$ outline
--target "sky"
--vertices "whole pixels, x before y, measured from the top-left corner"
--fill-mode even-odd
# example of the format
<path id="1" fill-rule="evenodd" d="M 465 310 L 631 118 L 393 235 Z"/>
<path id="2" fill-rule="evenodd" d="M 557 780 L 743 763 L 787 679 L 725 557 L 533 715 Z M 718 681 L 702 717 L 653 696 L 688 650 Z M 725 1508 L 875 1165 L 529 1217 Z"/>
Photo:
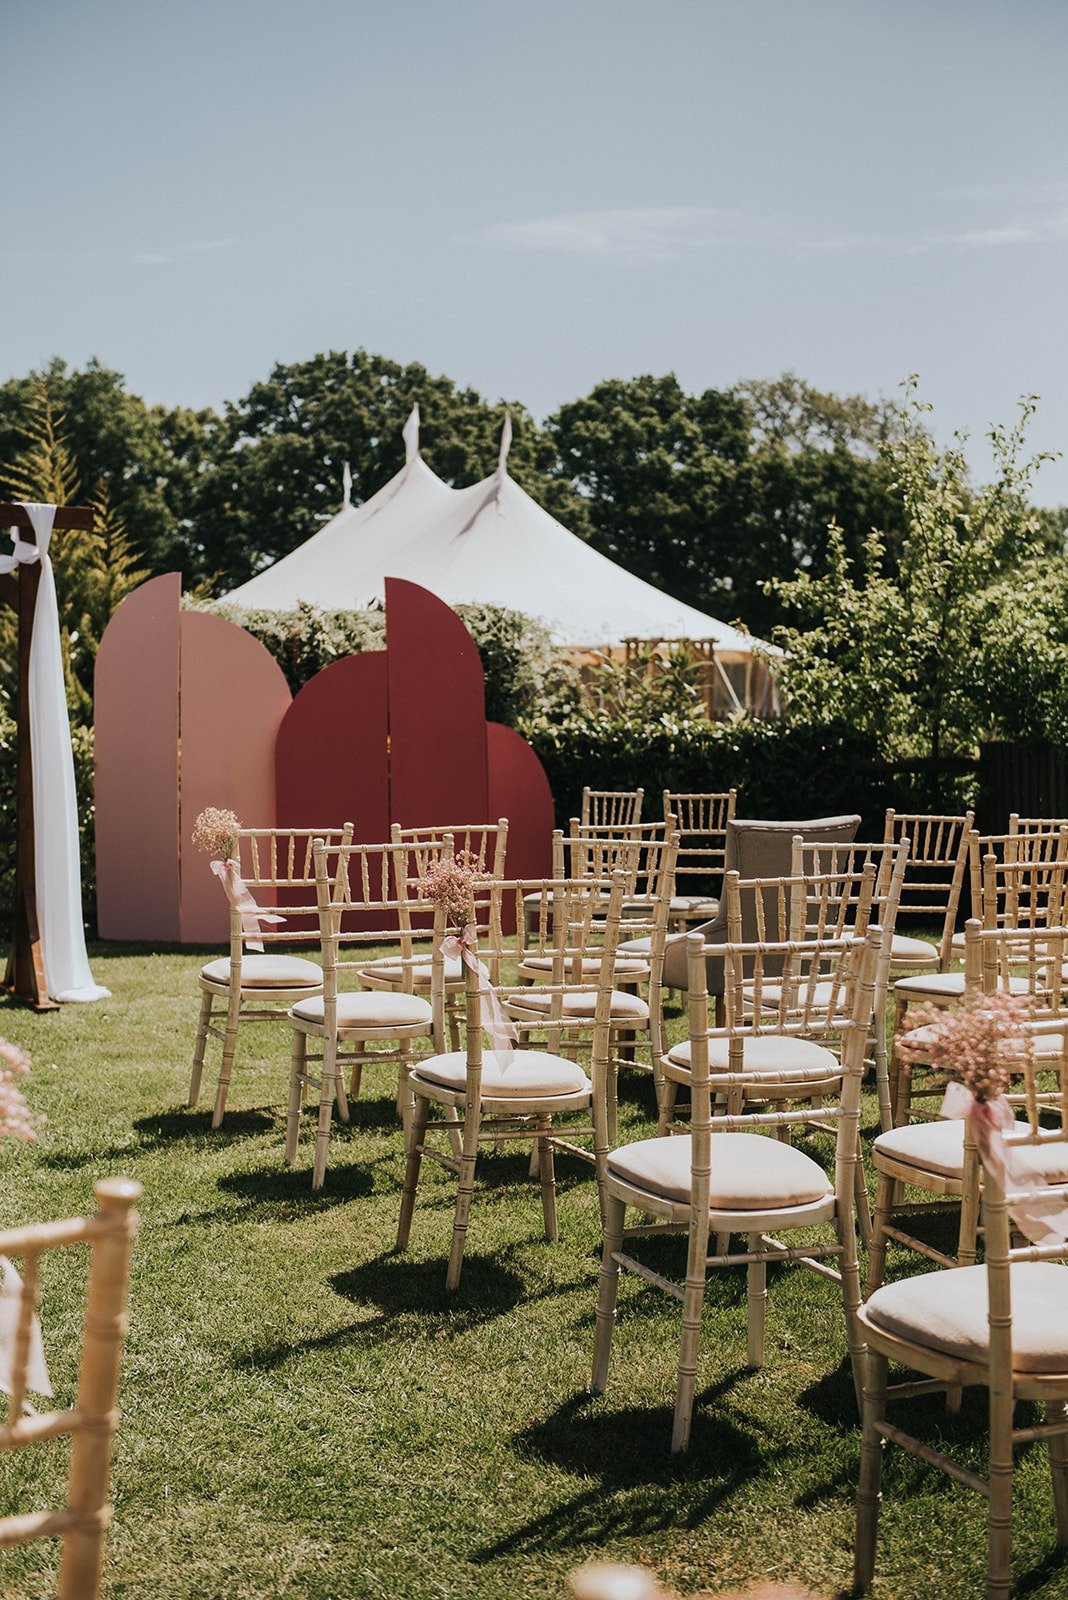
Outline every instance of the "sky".
<path id="1" fill-rule="evenodd" d="M 0 150 L 4 221 L 0 245 L 0 381 L 60 356 L 76 367 L 95 355 L 151 403 L 221 406 L 282 363 L 358 346 L 547 414 L 604 378 L 673 371 L 691 391 L 792 371 L 820 389 L 890 398 L 916 372 L 942 438 L 967 429 L 977 478 L 989 472 L 986 427 L 1012 421 L 1022 393 L 1042 397 L 1029 437 L 1035 451 L 1068 449 L 1068 139 L 1063 92 L 1068 6 L 1056 0 L 406 0 L 0 0 L 0 56 L 8 67 Z M 1068 460 L 1041 469 L 1035 499 L 1068 504 Z"/>

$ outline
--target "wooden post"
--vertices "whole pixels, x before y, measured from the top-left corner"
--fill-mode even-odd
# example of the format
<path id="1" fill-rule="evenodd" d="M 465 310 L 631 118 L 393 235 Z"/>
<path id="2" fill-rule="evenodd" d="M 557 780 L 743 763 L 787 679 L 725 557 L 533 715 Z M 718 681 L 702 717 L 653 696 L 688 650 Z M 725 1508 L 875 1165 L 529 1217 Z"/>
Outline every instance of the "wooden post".
<path id="1" fill-rule="evenodd" d="M 34 812 L 33 799 L 33 759 L 29 711 L 29 672 L 35 614 L 41 572 L 40 561 L 21 564 L 15 574 L 0 576 L 0 600 L 14 606 L 18 616 L 17 751 L 16 872 L 12 943 L 5 976 L 5 988 L 16 998 L 38 1011 L 57 1010 L 57 1004 L 48 997 L 37 915 Z M 36 535 L 28 514 L 20 504 L 0 503 L 0 527 L 19 527 L 26 543 L 36 543 Z M 95 515 L 90 507 L 58 507 L 53 528 L 92 530 Z"/>

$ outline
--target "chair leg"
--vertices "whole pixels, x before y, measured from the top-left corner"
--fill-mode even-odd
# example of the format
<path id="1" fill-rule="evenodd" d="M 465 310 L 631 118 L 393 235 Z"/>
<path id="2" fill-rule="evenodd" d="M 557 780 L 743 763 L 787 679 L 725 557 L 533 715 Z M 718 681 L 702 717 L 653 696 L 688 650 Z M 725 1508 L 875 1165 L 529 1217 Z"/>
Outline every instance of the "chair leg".
<path id="1" fill-rule="evenodd" d="M 622 1246 L 626 1204 L 616 1196 L 606 1195 L 604 1202 L 604 1235 L 596 1315 L 594 1353 L 590 1388 L 594 1394 L 603 1393 L 606 1385 L 615 1320 L 620 1268 L 613 1256 Z"/>
<path id="2" fill-rule="evenodd" d="M 1058 1544 L 1068 1545 L 1068 1433 L 1050 1436 L 1049 1443 L 1053 1497 Z M 1047 1401 L 1045 1409 L 1046 1424 L 1068 1426 L 1068 1404 L 1063 1401 Z"/>
<path id="3" fill-rule="evenodd" d="M 211 1125 L 212 1129 L 216 1130 L 222 1125 L 230 1081 L 232 1065 L 235 1052 L 241 1001 L 240 991 L 230 992 L 228 1000 L 221 1067 Z"/>
<path id="4" fill-rule="evenodd" d="M 881 1131 L 888 1131 L 893 1125 L 893 1113 L 890 1080 L 890 1068 L 886 1035 L 886 995 L 877 1006 L 873 1019 L 875 1067 Z"/>
<path id="5" fill-rule="evenodd" d="M 462 1153 L 460 1159 L 459 1183 L 445 1289 L 454 1290 L 459 1285 L 472 1200 L 481 1115 L 478 1109 L 465 1104 Z"/>
<path id="6" fill-rule="evenodd" d="M 990 1445 L 988 1479 L 988 1562 L 986 1595 L 988 1600 L 1008 1600 L 1011 1583 L 1011 1530 L 1013 1451 L 1012 1440 L 1013 1398 L 1011 1390 L 1001 1395 L 990 1390 Z"/>
<path id="7" fill-rule="evenodd" d="M 856 1222 L 861 1242 L 867 1250 L 871 1245 L 873 1233 L 872 1216 L 868 1193 L 865 1169 L 858 1128 L 857 1143 L 857 1157 L 854 1167 L 854 1204 L 856 1216 Z"/>
<path id="8" fill-rule="evenodd" d="M 287 1120 L 286 1157 L 287 1164 L 291 1168 L 295 1165 L 299 1138 L 300 1114 L 304 1099 L 306 1060 L 306 1037 L 300 1030 L 292 1028 L 291 1064 Z"/>
<path id="9" fill-rule="evenodd" d="M 206 1044 L 212 1012 L 214 995 L 209 991 L 205 991 L 202 996 L 192 1062 L 187 1104 L 189 1108 L 194 1108 L 198 1103 L 201 1085 Z"/>
<path id="10" fill-rule="evenodd" d="M 876 1426 L 885 1417 L 888 1362 L 885 1357 L 869 1349 L 864 1364 L 863 1418 L 856 1516 L 853 1594 L 857 1597 L 868 1592 L 874 1576 L 881 1490 L 883 1443 Z"/>
<path id="11" fill-rule="evenodd" d="M 893 1180 L 879 1172 L 874 1221 L 871 1239 L 865 1295 L 869 1296 L 882 1285 L 885 1275 L 887 1244 L 886 1228 L 889 1224 L 892 1208 Z"/>
<path id="12" fill-rule="evenodd" d="M 762 1255 L 760 1260 L 749 1263 L 747 1270 L 747 1364 L 753 1370 L 762 1367 L 764 1359 L 767 1288 L 766 1284 L 767 1270 L 766 1257 Z M 750 1252 L 761 1252 L 760 1236 L 752 1233 L 748 1238 L 748 1248 Z"/>
<path id="13" fill-rule="evenodd" d="M 558 1237 L 556 1206 L 554 1155 L 551 1140 L 548 1136 L 551 1126 L 551 1118 L 538 1118 L 539 1133 L 536 1144 L 539 1161 L 539 1174 L 545 1234 L 546 1241 L 555 1242 Z"/>
<path id="14" fill-rule="evenodd" d="M 663 1137 L 668 1134 L 670 1125 L 674 1119 L 676 1105 L 678 1085 L 674 1080 L 664 1077 L 660 1081 L 660 1091 L 658 1095 L 659 1112 L 658 1117 L 657 1137 Z"/>
<path id="15" fill-rule="evenodd" d="M 407 1153 L 395 1247 L 396 1251 L 403 1251 L 408 1245 L 417 1189 L 422 1163 L 422 1147 L 425 1139 L 431 1102 L 424 1096 L 416 1094 L 409 1121 Z"/>
<path id="16" fill-rule="evenodd" d="M 691 1219 L 683 1300 L 682 1321 L 671 1446 L 672 1454 L 688 1449 L 694 1403 L 702 1317 L 707 1277 L 708 1226 L 707 1209 L 702 1215 Z"/>
<path id="17" fill-rule="evenodd" d="M 325 1178 L 330 1131 L 335 1095 L 335 1080 L 337 1072 L 337 1041 L 324 1037 L 321 1085 L 312 1182 L 313 1193 L 321 1188 Z"/>

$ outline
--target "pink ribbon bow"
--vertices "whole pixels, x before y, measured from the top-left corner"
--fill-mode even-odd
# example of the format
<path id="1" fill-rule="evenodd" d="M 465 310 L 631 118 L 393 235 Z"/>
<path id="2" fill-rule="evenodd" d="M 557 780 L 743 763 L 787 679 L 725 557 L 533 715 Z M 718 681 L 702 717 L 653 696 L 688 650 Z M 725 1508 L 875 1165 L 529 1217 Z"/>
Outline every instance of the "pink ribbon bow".
<path id="1" fill-rule="evenodd" d="M 282 916 L 262 911 L 240 875 L 238 862 L 233 859 L 210 861 L 211 870 L 219 877 L 230 905 L 239 912 L 243 937 L 250 951 L 263 952 L 264 948 L 261 935 L 261 922 L 273 925 L 283 924 L 286 919 Z"/>
<path id="2" fill-rule="evenodd" d="M 1003 1136 L 1018 1126 L 1012 1108 L 1003 1096 L 982 1101 L 960 1082 L 952 1081 L 947 1085 L 941 1108 L 943 1117 L 970 1121 L 982 1163 L 1004 1192 L 1050 1187 L 1050 1181 L 1029 1156 L 1029 1147 L 1009 1144 Z M 1068 1240 L 1068 1205 L 1055 1192 L 1049 1200 L 1036 1195 L 1009 1207 L 1010 1214 L 1022 1233 L 1034 1244 L 1053 1244 Z"/>
<path id="3" fill-rule="evenodd" d="M 481 999 L 482 1025 L 490 1040 L 502 1074 L 511 1065 L 517 1033 L 514 1024 L 506 1017 L 485 965 L 478 960 L 475 951 L 477 947 L 477 926 L 473 922 L 466 925 L 461 935 L 448 934 L 440 947 L 446 959 L 458 959 L 478 976 Z"/>

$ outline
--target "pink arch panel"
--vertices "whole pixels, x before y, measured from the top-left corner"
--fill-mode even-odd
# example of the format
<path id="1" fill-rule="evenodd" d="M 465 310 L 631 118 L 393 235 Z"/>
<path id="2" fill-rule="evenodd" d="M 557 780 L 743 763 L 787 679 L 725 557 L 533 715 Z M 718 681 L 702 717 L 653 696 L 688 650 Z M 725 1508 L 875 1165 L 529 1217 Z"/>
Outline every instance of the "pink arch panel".
<path id="1" fill-rule="evenodd" d="M 283 674 L 267 650 L 243 629 L 218 616 L 187 610 L 180 617 L 181 729 L 179 840 L 181 867 L 180 929 L 183 943 L 216 942 L 228 938 L 229 924 L 226 902 L 204 856 L 191 843 L 192 826 L 198 813 L 207 805 L 233 809 L 245 826 L 272 826 L 275 819 L 275 741 L 292 697 Z"/>
<path id="2" fill-rule="evenodd" d="M 98 928 L 102 938 L 178 940 L 181 935 L 179 916 L 179 640 L 180 574 L 167 574 L 144 583 L 121 602 L 103 635 L 95 667 L 95 783 Z"/>

